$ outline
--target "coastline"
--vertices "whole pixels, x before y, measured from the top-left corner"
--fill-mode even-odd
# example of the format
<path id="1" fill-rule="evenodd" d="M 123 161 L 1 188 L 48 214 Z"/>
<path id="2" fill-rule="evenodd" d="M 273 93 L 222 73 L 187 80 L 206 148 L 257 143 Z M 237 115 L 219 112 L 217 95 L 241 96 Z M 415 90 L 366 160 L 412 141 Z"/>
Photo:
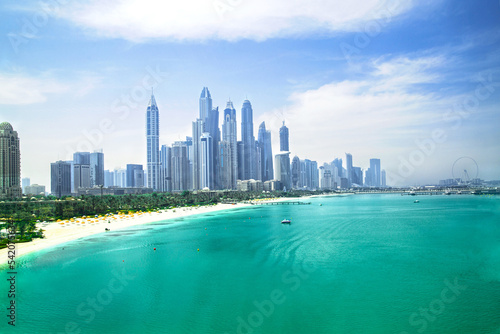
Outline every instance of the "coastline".
<path id="1" fill-rule="evenodd" d="M 110 232 L 134 226 L 142 225 L 155 222 L 189 216 L 252 206 L 251 204 L 238 203 L 236 204 L 219 204 L 211 206 L 187 207 L 182 207 L 174 209 L 163 210 L 156 212 L 128 215 L 113 215 L 98 219 L 89 218 L 85 219 L 80 218 L 73 222 L 64 221 L 62 222 L 52 222 L 45 225 L 42 223 L 37 223 L 37 228 L 43 228 L 45 237 L 44 239 L 37 238 L 29 242 L 21 243 L 16 243 L 15 252 L 16 260 L 30 253 L 35 252 L 71 241 L 100 233 L 105 233 L 105 228 L 109 228 Z M 0 249 L 0 267 L 6 264 L 8 260 L 8 248 Z"/>
<path id="2" fill-rule="evenodd" d="M 37 228 L 43 228 L 45 237 L 43 239 L 37 238 L 29 242 L 15 244 L 15 258 L 17 259 L 31 253 L 89 236 L 101 233 L 105 233 L 105 228 L 109 228 L 110 232 L 130 227 L 135 226 L 183 217 L 209 213 L 240 208 L 251 207 L 254 205 L 248 203 L 225 204 L 219 203 L 212 206 L 182 207 L 154 212 L 129 215 L 113 215 L 98 219 L 94 218 L 79 218 L 74 222 L 67 221 L 46 223 L 37 223 Z M 8 248 L 0 249 L 0 268 L 6 264 L 8 260 Z M 288 197 L 274 198 L 268 201 L 276 202 L 308 198 L 309 196 L 303 197 Z"/>

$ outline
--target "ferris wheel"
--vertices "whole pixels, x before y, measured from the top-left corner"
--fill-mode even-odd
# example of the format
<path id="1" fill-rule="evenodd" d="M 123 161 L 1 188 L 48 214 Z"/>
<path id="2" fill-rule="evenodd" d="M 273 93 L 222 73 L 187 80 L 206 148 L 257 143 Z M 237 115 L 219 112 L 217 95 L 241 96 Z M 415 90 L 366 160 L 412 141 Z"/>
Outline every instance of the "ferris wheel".
<path id="1" fill-rule="evenodd" d="M 452 173 L 453 179 L 457 180 L 459 184 L 470 184 L 472 180 L 477 179 L 479 174 L 478 164 L 473 158 L 464 156 L 457 159 L 453 164 L 452 169 Z"/>

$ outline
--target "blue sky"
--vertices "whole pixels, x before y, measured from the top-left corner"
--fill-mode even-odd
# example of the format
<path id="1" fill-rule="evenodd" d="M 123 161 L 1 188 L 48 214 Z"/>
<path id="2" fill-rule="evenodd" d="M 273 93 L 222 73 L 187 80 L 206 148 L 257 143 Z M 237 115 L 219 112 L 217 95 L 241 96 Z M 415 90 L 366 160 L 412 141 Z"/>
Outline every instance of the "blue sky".
<path id="1" fill-rule="evenodd" d="M 479 165 L 479 178 L 500 180 L 500 1 L 381 1 L 377 0 L 337 1 L 190 0 L 179 3 L 148 0 L 96 1 L 43 0 L 19 3 L 5 2 L 0 5 L 0 120 L 10 122 L 20 134 L 22 175 L 39 184 L 50 185 L 50 162 L 70 159 L 73 151 L 103 149 L 106 169 L 124 167 L 128 163 L 145 163 L 145 112 L 152 85 L 160 111 L 160 143 L 168 145 L 191 134 L 190 124 L 198 116 L 198 99 L 203 86 L 209 86 L 214 105 L 224 109 L 228 97 L 235 103 L 239 123 L 242 102 L 247 97 L 253 104 L 255 136 L 262 120 L 272 132 L 274 151 L 278 150 L 278 129 L 283 119 L 289 128 L 292 155 L 317 160 L 320 165 L 351 152 L 354 165 L 367 169 L 370 158 L 380 158 L 393 185 L 435 183 L 440 179 L 452 177 L 452 164 L 462 156 L 472 157 Z"/>

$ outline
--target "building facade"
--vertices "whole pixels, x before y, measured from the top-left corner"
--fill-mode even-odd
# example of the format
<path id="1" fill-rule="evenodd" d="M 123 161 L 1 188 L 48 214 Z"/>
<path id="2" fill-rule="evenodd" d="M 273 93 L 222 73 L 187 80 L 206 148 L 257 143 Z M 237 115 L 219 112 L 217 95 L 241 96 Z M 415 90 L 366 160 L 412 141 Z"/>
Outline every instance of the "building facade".
<path id="1" fill-rule="evenodd" d="M 7 122 L 0 123 L 0 198 L 14 198 L 22 196 L 20 158 L 20 142 L 17 131 L 14 131 L 12 125 Z"/>
<path id="2" fill-rule="evenodd" d="M 159 191 L 160 178 L 159 139 L 159 112 L 154 95 L 152 94 L 146 113 L 146 128 L 147 150 L 147 185 L 155 191 Z"/>

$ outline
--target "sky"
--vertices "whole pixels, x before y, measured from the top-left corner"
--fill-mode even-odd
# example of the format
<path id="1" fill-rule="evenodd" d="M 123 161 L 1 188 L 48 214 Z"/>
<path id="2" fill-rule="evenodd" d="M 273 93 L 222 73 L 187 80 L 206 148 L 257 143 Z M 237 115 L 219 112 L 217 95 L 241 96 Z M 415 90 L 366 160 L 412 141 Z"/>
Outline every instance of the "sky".
<path id="1" fill-rule="evenodd" d="M 500 1 L 428 0 L 354 0 L 350 1 L 218 0 L 157 1 L 151 0 L 81 0 L 39 0 L 19 2 L 5 1 L 0 4 L 0 121 L 9 121 L 19 134 L 21 145 L 21 174 L 50 189 L 50 163 L 59 160 L 71 160 L 73 152 L 103 149 L 106 169 L 124 168 L 129 163 L 146 164 L 145 114 L 152 88 L 160 111 L 160 145 L 191 137 L 191 124 L 198 116 L 199 97 L 204 85 L 210 89 L 214 106 L 223 111 L 229 98 L 237 110 L 237 122 L 241 123 L 241 105 L 248 98 L 253 105 L 255 137 L 262 120 L 272 133 L 273 153 L 279 152 L 279 128 L 284 120 L 290 132 L 291 155 L 318 161 L 319 165 L 352 153 L 354 165 L 367 169 L 371 158 L 379 158 L 387 173 L 389 185 L 424 185 L 455 176 L 466 168 L 470 176 L 487 180 L 500 179 Z"/>

